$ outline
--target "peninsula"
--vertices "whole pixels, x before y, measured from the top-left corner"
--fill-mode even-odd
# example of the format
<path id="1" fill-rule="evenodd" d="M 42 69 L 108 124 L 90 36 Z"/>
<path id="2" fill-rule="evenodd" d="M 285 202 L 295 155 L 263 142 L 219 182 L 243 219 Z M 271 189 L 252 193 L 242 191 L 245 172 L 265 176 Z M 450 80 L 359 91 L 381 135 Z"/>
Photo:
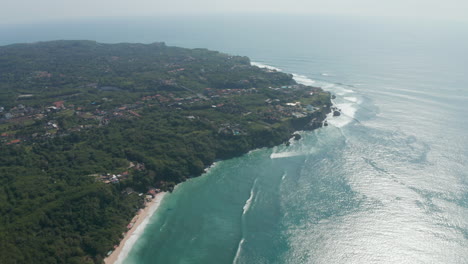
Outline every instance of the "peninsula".
<path id="1" fill-rule="evenodd" d="M 290 74 L 253 66 L 248 57 L 234 56 L 204 49 L 187 49 L 167 46 L 163 43 L 141 44 L 104 44 L 91 41 L 54 41 L 0 46 L 0 263 L 102 263 L 104 259 L 121 240 L 134 221 L 135 214 L 162 191 L 171 191 L 176 184 L 199 175 L 216 160 L 235 157 L 257 148 L 274 146 L 287 141 L 296 130 L 310 130 L 321 127 L 326 116 L 331 110 L 331 95 L 320 88 L 297 84 Z"/>

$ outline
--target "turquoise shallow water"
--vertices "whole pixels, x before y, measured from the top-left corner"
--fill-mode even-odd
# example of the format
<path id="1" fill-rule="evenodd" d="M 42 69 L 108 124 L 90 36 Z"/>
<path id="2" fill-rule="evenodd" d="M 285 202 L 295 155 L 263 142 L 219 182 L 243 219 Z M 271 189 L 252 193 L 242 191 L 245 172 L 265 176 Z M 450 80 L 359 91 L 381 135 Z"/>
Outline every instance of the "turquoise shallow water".
<path id="1" fill-rule="evenodd" d="M 268 26 L 263 24 L 247 33 L 240 33 L 240 38 L 255 44 L 246 45 L 240 40 L 231 40 L 225 49 L 249 55 L 255 60 L 298 75 L 297 80 L 321 86 L 337 95 L 335 102 L 345 115 L 339 118 L 330 118 L 331 126 L 312 132 L 305 132 L 302 140 L 291 145 L 253 151 L 243 157 L 219 163 L 206 175 L 183 184 L 166 200 L 144 235 L 136 244 L 125 262 L 130 263 L 468 263 L 468 194 L 466 116 L 468 99 L 467 56 L 466 35 L 456 31 L 456 27 L 434 28 L 434 33 L 419 25 L 409 26 L 382 22 L 373 25 L 357 20 L 349 22 L 297 18 Z M 223 49 L 222 44 L 211 44 L 214 48 Z"/>
<path id="2" fill-rule="evenodd" d="M 154 214 L 144 234 L 129 253 L 124 263 L 420 263 L 468 263 L 468 124 L 466 116 L 468 109 L 468 26 L 448 23 L 423 23 L 328 17 L 246 17 L 228 17 L 136 19 L 41 25 L 41 34 L 34 32 L 34 26 L 19 26 L 14 29 L 0 28 L 3 43 L 63 38 L 95 39 L 106 42 L 140 42 L 165 41 L 170 45 L 189 47 L 203 47 L 250 56 L 253 61 L 277 67 L 286 72 L 295 73 L 298 80 L 320 86 L 338 96 L 334 103 L 343 110 L 344 116 L 330 119 L 330 126 L 311 132 L 303 132 L 303 139 L 290 145 L 257 150 L 236 159 L 219 162 L 204 175 L 179 185 L 173 193 L 166 196 L 158 212 Z"/>

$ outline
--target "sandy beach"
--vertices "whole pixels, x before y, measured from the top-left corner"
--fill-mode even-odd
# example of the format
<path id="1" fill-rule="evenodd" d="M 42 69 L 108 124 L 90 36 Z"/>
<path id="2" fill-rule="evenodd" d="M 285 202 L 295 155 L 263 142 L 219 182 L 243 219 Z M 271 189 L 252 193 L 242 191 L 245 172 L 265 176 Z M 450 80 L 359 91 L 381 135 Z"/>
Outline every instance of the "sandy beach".
<path id="1" fill-rule="evenodd" d="M 147 203 L 147 206 L 139 211 L 139 212 L 132 221 L 134 220 L 134 223 L 131 229 L 129 229 L 117 248 L 115 248 L 111 255 L 104 259 L 105 264 L 113 264 L 122 263 L 127 256 L 132 247 L 141 235 L 143 232 L 150 218 L 158 208 L 166 192 L 162 192 L 157 194 L 155 198 L 153 198 L 151 202 Z"/>

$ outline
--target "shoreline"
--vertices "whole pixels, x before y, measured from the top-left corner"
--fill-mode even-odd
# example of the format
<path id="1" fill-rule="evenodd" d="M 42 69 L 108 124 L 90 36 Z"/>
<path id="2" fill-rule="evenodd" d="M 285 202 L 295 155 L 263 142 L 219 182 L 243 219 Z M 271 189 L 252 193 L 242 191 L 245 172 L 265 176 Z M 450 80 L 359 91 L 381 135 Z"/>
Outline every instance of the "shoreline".
<path id="1" fill-rule="evenodd" d="M 120 242 L 118 246 L 114 249 L 112 253 L 104 259 L 104 264 L 112 264 L 123 263 L 128 254 L 138 239 L 143 233 L 145 228 L 149 221 L 149 218 L 156 212 L 160 205 L 163 198 L 168 192 L 161 192 L 156 195 L 144 208 L 140 209 L 133 219 L 137 219 L 136 220 L 133 225 L 127 232 L 124 237 Z"/>
<path id="2" fill-rule="evenodd" d="M 132 248 L 144 232 L 145 229 L 150 217 L 156 212 L 160 205 L 163 198 L 167 192 L 161 192 L 156 195 L 144 208 L 139 210 L 138 212 L 128 225 L 134 224 L 127 232 L 124 237 L 110 255 L 104 258 L 104 264 L 123 264 Z M 331 115 L 334 111 L 330 111 L 320 120 L 321 125 L 317 127 L 313 127 L 298 129 L 294 133 L 301 131 L 312 131 L 323 126 L 323 124 Z M 207 173 L 220 162 L 219 161 L 230 159 L 234 157 L 214 161 L 211 165 L 205 168 L 203 172 L 196 177 L 199 177 Z M 282 70 L 265 64 L 252 62 L 252 65 L 263 68 L 273 69 L 281 72 Z M 312 85 L 309 83 L 305 84 L 304 79 L 297 80 L 298 75 L 294 75 L 294 80 L 301 84 L 308 85 Z M 242 155 L 261 149 L 262 147 L 250 150 Z M 179 182 L 174 187 L 175 190 L 183 182 Z M 333 105 L 333 101 L 329 109 L 330 110 Z M 293 138 L 289 138 L 290 141 Z M 315 81 L 308 79 L 313 82 Z"/>

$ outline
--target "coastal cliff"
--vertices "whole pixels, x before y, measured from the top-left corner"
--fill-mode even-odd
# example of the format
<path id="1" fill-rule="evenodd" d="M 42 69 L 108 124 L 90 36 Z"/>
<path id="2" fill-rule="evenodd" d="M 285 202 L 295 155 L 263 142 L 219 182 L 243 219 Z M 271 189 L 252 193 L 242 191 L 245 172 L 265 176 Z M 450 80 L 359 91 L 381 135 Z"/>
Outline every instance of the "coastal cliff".
<path id="1" fill-rule="evenodd" d="M 163 43 L 146 44 L 104 44 L 91 41 L 55 41 L 31 44 L 20 44 L 0 47 L 0 142 L 2 150 L 0 157 L 0 182 L 4 188 L 0 190 L 0 252 L 2 263 L 100 263 L 108 251 L 120 241 L 122 233 L 137 210 L 143 206 L 145 194 L 150 194 L 156 190 L 170 190 L 178 183 L 202 174 L 205 168 L 218 159 L 226 159 L 241 155 L 253 149 L 278 145 L 289 139 L 294 131 L 315 129 L 321 126 L 331 107 L 331 95 L 320 88 L 297 84 L 289 74 L 252 66 L 248 57 L 234 56 L 204 49 L 186 49 L 167 46 Z"/>

